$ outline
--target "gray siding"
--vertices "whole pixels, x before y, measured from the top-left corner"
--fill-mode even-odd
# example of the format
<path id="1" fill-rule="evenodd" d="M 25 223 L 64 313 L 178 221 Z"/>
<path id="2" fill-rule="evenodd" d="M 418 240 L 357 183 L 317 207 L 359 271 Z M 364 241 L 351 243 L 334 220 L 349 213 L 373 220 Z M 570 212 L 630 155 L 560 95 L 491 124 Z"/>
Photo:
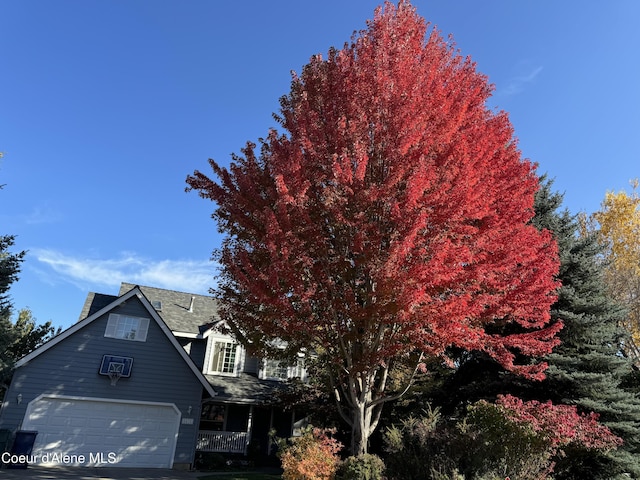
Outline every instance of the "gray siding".
<path id="1" fill-rule="evenodd" d="M 202 372 L 204 364 L 206 348 L 207 344 L 206 340 L 193 340 L 191 347 L 191 357 L 194 362 Z"/>
<path id="2" fill-rule="evenodd" d="M 257 357 L 246 355 L 244 365 L 243 371 L 246 373 L 252 374 L 257 376 L 261 367 L 261 361 Z"/>
<path id="3" fill-rule="evenodd" d="M 193 458 L 202 398 L 202 386 L 156 323 L 151 318 L 146 342 L 131 341 L 104 337 L 108 313 L 92 322 L 15 371 L 12 383 L 6 395 L 0 419 L 0 428 L 19 429 L 27 406 L 30 401 L 43 394 L 158 402 L 175 404 L 182 414 L 182 419 L 193 418 L 193 425 L 181 424 L 176 449 L 174 463 L 193 463 Z M 104 354 L 134 357 L 131 378 L 121 378 L 115 386 L 111 386 L 108 377 L 97 374 Z M 134 297 L 109 312 L 148 318 L 149 314 L 138 299 Z M 17 403 L 18 394 L 22 396 L 21 403 Z"/>

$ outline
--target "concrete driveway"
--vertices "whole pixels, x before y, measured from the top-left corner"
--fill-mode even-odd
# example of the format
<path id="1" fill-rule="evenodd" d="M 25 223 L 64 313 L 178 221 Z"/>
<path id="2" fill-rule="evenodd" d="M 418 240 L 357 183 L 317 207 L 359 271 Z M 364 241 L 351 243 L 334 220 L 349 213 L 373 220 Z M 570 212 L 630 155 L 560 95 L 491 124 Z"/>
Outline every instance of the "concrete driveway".
<path id="1" fill-rule="evenodd" d="M 194 480 L 210 474 L 205 472 L 191 472 L 178 470 L 162 469 L 129 468 L 89 467 L 47 467 L 31 466 L 27 469 L 0 469 L 0 480 L 26 479 L 37 480 L 151 480 Z"/>

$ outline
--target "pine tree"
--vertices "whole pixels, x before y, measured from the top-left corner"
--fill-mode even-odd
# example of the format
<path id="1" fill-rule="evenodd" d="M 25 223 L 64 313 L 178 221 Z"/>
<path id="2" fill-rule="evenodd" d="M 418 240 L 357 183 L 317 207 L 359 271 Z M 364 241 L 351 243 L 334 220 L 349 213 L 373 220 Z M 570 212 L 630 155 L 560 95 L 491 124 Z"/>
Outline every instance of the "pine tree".
<path id="1" fill-rule="evenodd" d="M 549 365 L 544 382 L 533 382 L 511 375 L 486 355 L 464 352 L 459 355 L 460 366 L 432 397 L 435 403 L 443 405 L 445 411 L 451 412 L 456 407 L 482 399 L 493 401 L 500 394 L 512 394 L 525 399 L 543 401 L 551 400 L 555 404 L 576 405 L 581 412 L 596 412 L 601 422 L 625 441 L 622 448 L 603 454 L 586 451 L 567 451 L 565 458 L 558 458 L 554 479 L 587 479 L 640 478 L 640 398 L 624 388 L 625 378 L 632 373 L 632 362 L 621 354 L 625 332 L 620 327 L 620 322 L 624 317 L 624 309 L 607 295 L 600 258 L 602 248 L 594 235 L 580 235 L 577 218 L 567 211 L 557 212 L 562 203 L 562 195 L 551 192 L 551 182 L 542 182 L 542 187 L 536 196 L 534 226 L 552 231 L 558 243 L 561 263 L 558 277 L 562 284 L 558 292 L 558 298 L 551 311 L 553 321 L 565 324 L 559 335 L 561 342 L 545 359 Z M 625 472 L 632 476 L 622 476 Z"/>
<path id="2" fill-rule="evenodd" d="M 10 351 L 11 347 L 17 339 L 17 333 L 14 329 L 11 320 L 11 315 L 13 310 L 13 306 L 8 291 L 11 285 L 16 281 L 25 252 L 13 253 L 10 250 L 14 243 L 14 236 L 5 235 L 0 237 L 0 398 L 3 396 L 5 380 L 9 378 L 9 373 L 12 367 L 14 359 Z"/>
<path id="3" fill-rule="evenodd" d="M 12 284 L 18 279 L 18 275 L 25 253 L 24 251 L 16 253 L 10 252 L 16 240 L 13 235 L 0 235 L 0 351 L 2 355 L 0 358 L 0 368 L 4 367 L 5 361 L 6 347 L 12 342 L 11 324 L 10 319 L 12 312 L 13 306 L 8 292 Z M 3 155 L 0 151 L 0 159 Z"/>
<path id="4" fill-rule="evenodd" d="M 580 410 L 598 412 L 601 421 L 626 442 L 622 447 L 602 458 L 581 459 L 583 470 L 569 457 L 558 465 L 558 469 L 567 464 L 566 477 L 562 477 L 560 469 L 557 478 L 614 478 L 625 471 L 640 479 L 640 398 L 623 388 L 624 379 L 632 370 L 632 362 L 621 354 L 621 347 L 624 343 L 625 332 L 620 326 L 625 316 L 624 309 L 607 295 L 602 266 L 598 259 L 603 249 L 594 235 L 578 235 L 578 221 L 567 212 L 555 213 L 562 201 L 562 195 L 550 193 L 550 183 L 546 183 L 537 196 L 535 223 L 537 227 L 553 230 L 559 245 L 561 262 L 559 277 L 562 283 L 557 302 L 552 308 L 552 317 L 563 320 L 564 328 L 560 333 L 561 343 L 547 358 L 549 365 L 546 381 L 532 385 L 538 397 L 546 396 L 553 401 L 577 405 Z M 596 477 L 596 467 L 600 467 L 601 477 Z"/>

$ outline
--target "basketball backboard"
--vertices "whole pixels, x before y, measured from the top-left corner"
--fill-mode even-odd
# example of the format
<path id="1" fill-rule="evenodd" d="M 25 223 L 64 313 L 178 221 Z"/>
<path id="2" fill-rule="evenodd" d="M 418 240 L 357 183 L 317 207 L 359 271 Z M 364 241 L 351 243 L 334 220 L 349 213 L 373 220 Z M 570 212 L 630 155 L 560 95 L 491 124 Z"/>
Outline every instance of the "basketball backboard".
<path id="1" fill-rule="evenodd" d="M 107 376 L 114 373 L 119 373 L 119 377 L 130 377 L 133 363 L 133 358 L 113 355 L 104 355 L 100 367 L 99 374 Z"/>

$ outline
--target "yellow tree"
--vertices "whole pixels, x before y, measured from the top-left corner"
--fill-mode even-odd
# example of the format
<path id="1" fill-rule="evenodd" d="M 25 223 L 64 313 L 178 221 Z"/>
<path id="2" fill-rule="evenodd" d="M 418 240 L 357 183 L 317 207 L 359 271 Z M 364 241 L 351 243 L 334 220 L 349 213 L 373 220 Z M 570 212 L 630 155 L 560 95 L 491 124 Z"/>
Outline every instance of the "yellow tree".
<path id="1" fill-rule="evenodd" d="M 630 194 L 624 191 L 616 192 L 607 192 L 600 210 L 593 214 L 592 218 L 597 229 L 596 231 L 606 248 L 604 265 L 606 282 L 611 293 L 629 312 L 623 325 L 630 335 L 626 350 L 636 363 L 640 363 L 640 197 L 637 192 L 638 180 L 632 182 L 633 189 Z"/>

